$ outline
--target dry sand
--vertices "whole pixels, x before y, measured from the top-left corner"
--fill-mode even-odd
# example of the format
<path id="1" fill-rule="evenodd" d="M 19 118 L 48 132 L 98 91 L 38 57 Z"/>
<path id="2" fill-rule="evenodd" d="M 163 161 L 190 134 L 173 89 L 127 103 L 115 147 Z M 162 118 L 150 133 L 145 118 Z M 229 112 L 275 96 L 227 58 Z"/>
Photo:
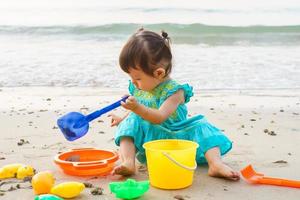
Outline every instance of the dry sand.
<path id="1" fill-rule="evenodd" d="M 58 117 L 70 111 L 77 111 L 85 113 L 89 113 L 118 99 L 125 92 L 116 90 L 101 88 L 57 88 L 26 87 L 22 88 L 0 88 L 0 142 L 0 166 L 17 162 L 31 165 L 39 171 L 50 170 L 55 174 L 57 184 L 64 181 L 76 181 L 89 182 L 104 189 L 104 194 L 96 197 L 90 193 L 90 189 L 86 189 L 77 199 L 115 199 L 108 189 L 108 184 L 113 177 L 92 177 L 80 178 L 66 175 L 53 163 L 53 157 L 59 152 L 74 148 L 91 147 L 113 150 L 117 149 L 113 141 L 115 128 L 110 128 L 110 120 L 107 116 L 103 116 L 92 123 L 89 133 L 83 138 L 73 142 L 67 142 L 56 126 L 56 121 Z M 277 90 L 269 91 L 262 90 L 258 91 L 198 91 L 188 105 L 191 115 L 202 114 L 206 116 L 210 122 L 223 130 L 234 143 L 233 149 L 224 157 L 224 161 L 237 170 L 241 169 L 251 163 L 256 170 L 270 176 L 300 180 L 300 90 Z M 140 199 L 175 199 L 174 196 L 179 195 L 188 200 L 201 199 L 286 199 L 300 199 L 300 189 L 271 186 L 252 185 L 242 180 L 235 182 L 209 177 L 207 173 L 207 166 L 198 166 L 195 173 L 193 185 L 185 189 L 170 191 L 153 188 Z M 29 182 L 20 184 L 23 189 L 5 192 L 1 199 L 34 199 L 33 189 L 28 189 Z M 147 180 L 147 172 L 139 171 L 133 178 L 140 180 Z M 4 184 L 2 179 L 0 190 L 6 190 L 18 183 Z M 22 145 L 18 145 L 21 139 L 29 142 Z M 124 112 L 121 108 L 116 112 Z"/>

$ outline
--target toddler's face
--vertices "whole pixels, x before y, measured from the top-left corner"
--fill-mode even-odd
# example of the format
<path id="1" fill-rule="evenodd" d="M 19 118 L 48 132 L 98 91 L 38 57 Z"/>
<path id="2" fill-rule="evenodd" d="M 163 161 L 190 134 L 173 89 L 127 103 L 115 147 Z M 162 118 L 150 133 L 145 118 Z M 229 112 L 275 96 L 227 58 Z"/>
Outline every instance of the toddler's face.
<path id="1" fill-rule="evenodd" d="M 145 91 L 150 91 L 154 89 L 161 81 L 160 79 L 150 76 L 142 71 L 143 70 L 139 69 L 130 68 L 129 71 L 129 75 L 131 78 L 133 84 L 139 89 Z"/>

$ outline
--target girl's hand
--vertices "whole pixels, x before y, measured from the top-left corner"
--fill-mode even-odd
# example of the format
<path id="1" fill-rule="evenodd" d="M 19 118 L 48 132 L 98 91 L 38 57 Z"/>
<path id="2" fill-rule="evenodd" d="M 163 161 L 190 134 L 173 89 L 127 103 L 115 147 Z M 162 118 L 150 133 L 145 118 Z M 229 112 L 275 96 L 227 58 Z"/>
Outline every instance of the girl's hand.
<path id="1" fill-rule="evenodd" d="M 111 117 L 111 127 L 116 126 L 123 120 L 123 118 L 118 116 L 114 114 L 109 114 L 108 117 Z"/>
<path id="2" fill-rule="evenodd" d="M 124 107 L 125 109 L 133 111 L 133 112 L 138 108 L 139 104 L 133 96 L 129 96 L 124 103 L 122 100 L 121 104 L 123 108 Z"/>

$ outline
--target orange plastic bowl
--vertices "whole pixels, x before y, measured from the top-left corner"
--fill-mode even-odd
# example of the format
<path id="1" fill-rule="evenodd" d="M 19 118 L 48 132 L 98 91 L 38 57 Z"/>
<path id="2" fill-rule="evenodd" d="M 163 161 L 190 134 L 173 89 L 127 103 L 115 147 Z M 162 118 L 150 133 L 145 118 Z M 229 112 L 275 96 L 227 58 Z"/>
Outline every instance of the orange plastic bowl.
<path id="1" fill-rule="evenodd" d="M 109 174 L 112 170 L 114 166 L 116 161 L 118 160 L 118 156 L 116 152 L 106 150 L 102 150 L 93 148 L 82 148 L 78 149 L 73 149 L 69 151 L 59 154 L 55 156 L 54 161 L 63 171 L 65 173 L 69 175 L 80 176 L 86 176 L 105 175 Z"/>

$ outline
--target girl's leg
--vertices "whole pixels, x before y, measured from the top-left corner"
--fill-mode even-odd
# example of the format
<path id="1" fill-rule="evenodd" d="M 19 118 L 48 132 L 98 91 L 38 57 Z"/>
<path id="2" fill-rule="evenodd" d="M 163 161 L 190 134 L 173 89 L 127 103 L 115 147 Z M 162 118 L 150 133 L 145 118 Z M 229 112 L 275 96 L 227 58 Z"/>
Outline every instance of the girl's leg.
<path id="1" fill-rule="evenodd" d="M 131 175 L 135 173 L 135 155 L 136 151 L 135 146 L 133 142 L 132 138 L 128 137 L 122 137 L 120 143 L 120 155 L 122 162 L 121 164 L 117 166 L 113 169 L 112 174 L 114 175 L 118 174 L 119 175 L 127 176 Z"/>
<path id="2" fill-rule="evenodd" d="M 209 168 L 208 172 L 209 176 L 218 177 L 219 177 L 231 180 L 236 181 L 240 179 L 240 177 L 239 173 L 230 168 L 229 166 L 222 162 L 221 157 L 220 151 L 219 147 L 215 147 L 211 149 L 210 149 L 205 153 L 205 157 L 208 163 Z"/>

